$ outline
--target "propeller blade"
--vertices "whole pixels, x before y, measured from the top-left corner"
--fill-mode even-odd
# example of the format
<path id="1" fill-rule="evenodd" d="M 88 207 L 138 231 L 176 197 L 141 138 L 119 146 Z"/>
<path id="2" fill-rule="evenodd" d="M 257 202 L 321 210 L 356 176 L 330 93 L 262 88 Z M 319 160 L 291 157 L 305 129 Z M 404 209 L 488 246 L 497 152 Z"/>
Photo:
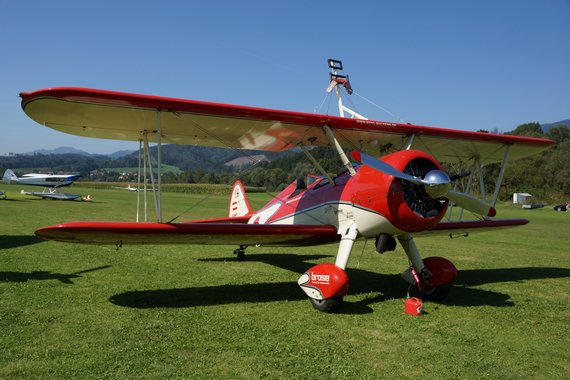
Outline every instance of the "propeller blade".
<path id="1" fill-rule="evenodd" d="M 485 215 L 491 217 L 496 216 L 496 210 L 491 206 L 487 203 L 477 198 L 470 195 L 452 190 L 450 190 L 447 195 L 447 198 L 461 207 L 465 209 L 480 215 Z"/>
<path id="2" fill-rule="evenodd" d="M 427 183 L 419 177 L 412 176 L 402 172 L 396 169 L 390 165 L 374 157 L 368 155 L 364 153 L 357 151 L 352 151 L 352 157 L 363 164 L 379 171 L 386 174 L 420 185 Z"/>
<path id="3" fill-rule="evenodd" d="M 403 173 L 390 165 L 374 157 L 358 151 L 352 151 L 352 157 L 363 164 L 384 173 L 413 183 L 419 185 L 425 185 L 427 192 L 432 199 L 446 198 L 463 208 L 477 214 L 492 217 L 496 215 L 496 210 L 486 202 L 465 193 L 458 192 L 450 189 L 450 183 L 452 179 L 444 172 L 440 170 L 433 170 L 427 173 L 425 179 Z"/>

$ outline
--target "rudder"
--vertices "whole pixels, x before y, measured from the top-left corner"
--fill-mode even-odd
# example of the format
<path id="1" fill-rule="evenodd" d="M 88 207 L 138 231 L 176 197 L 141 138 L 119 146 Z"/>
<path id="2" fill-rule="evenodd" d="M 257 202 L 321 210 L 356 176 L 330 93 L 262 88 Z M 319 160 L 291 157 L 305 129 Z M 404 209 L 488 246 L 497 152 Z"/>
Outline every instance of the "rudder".
<path id="1" fill-rule="evenodd" d="M 18 179 L 14 172 L 10 169 L 7 169 L 4 174 L 3 177 L 3 182 L 5 183 L 9 183 L 13 180 L 17 180 Z"/>
<path id="2" fill-rule="evenodd" d="M 229 204 L 228 213 L 228 217 L 232 218 L 237 217 L 242 217 L 250 215 L 253 213 L 250 204 L 246 195 L 244 187 L 240 180 L 237 180 L 234 184 L 232 190 Z"/>

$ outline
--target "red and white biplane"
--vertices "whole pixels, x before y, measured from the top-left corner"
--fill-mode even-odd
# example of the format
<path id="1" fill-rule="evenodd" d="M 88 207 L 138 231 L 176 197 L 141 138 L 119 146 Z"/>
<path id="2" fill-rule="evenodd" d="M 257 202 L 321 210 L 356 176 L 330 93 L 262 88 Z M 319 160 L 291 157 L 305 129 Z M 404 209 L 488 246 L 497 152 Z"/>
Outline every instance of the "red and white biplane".
<path id="1" fill-rule="evenodd" d="M 402 276 L 428 299 L 440 300 L 446 297 L 456 277 L 456 267 L 449 261 L 440 257 L 422 258 L 412 237 L 427 234 L 451 235 L 524 225 L 529 221 L 521 219 L 493 219 L 500 186 L 508 160 L 525 157 L 541 152 L 553 144 L 551 140 L 437 128 L 407 124 L 369 120 L 344 105 L 340 94 L 353 91 L 347 77 L 338 72 L 343 69 L 340 61 L 329 60 L 331 80 L 326 92 L 337 95 L 340 116 L 305 113 L 79 88 L 50 88 L 21 94 L 23 111 L 31 118 L 42 125 L 67 133 L 87 137 L 138 141 L 146 170 L 150 157 L 149 141 L 157 144 L 158 173 L 155 177 L 150 164 L 149 169 L 157 213 L 156 222 L 130 222 L 70 222 L 37 229 L 36 235 L 42 238 L 66 242 L 105 244 L 235 244 L 238 257 L 242 260 L 247 246 L 302 246 L 339 242 L 335 263 L 319 264 L 309 269 L 299 278 L 298 283 L 317 310 L 332 311 L 347 293 L 349 282 L 346 269 L 355 239 L 374 239 L 377 252 L 393 251 L 399 241 L 411 264 Z M 227 217 L 179 223 L 162 221 L 161 190 L 161 147 L 163 143 L 226 147 L 272 151 L 300 148 L 320 173 L 292 183 L 258 211 L 252 211 L 241 182 L 237 181 L 233 188 Z M 312 155 L 310 147 L 329 146 L 336 151 L 345 171 L 335 177 L 330 176 Z M 482 166 L 493 163 L 502 163 L 489 203 L 481 184 L 478 197 L 468 194 L 477 178 L 482 185 Z M 468 167 L 471 172 L 458 176 L 450 175 L 443 170 L 441 163 Z M 478 216 L 476 220 L 462 221 L 462 212 L 451 220 L 451 210 L 455 205 Z M 456 190 L 456 181 L 459 176 L 467 177 L 466 193 Z M 352 149 L 353 163 L 345 153 L 344 148 Z"/>

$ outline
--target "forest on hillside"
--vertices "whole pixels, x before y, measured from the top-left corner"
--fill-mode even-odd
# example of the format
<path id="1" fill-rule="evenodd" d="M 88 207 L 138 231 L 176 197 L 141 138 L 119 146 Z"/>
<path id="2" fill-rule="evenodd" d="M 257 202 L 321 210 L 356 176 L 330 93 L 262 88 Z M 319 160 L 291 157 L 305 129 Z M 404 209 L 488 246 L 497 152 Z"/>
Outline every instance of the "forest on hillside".
<path id="1" fill-rule="evenodd" d="M 163 183 L 216 183 L 231 184 L 237 179 L 241 179 L 246 186 L 265 187 L 268 191 L 278 191 L 294 180 L 317 171 L 303 153 L 299 151 L 276 153 L 220 148 L 192 146 L 166 145 L 163 149 L 162 157 L 163 163 L 179 169 L 178 171 L 166 171 L 163 175 Z M 570 201 L 570 129 L 565 125 L 553 126 L 545 133 L 539 123 L 526 123 L 505 134 L 524 136 L 549 138 L 555 141 L 555 146 L 537 155 L 508 163 L 500 194 L 500 199 L 509 200 L 513 192 L 529 192 L 537 199 L 544 201 Z M 136 181 L 136 169 L 138 165 L 138 154 L 134 154 L 116 159 L 103 156 L 69 154 L 49 155 L 21 155 L 0 157 L 0 170 L 14 169 L 19 175 L 30 172 L 79 173 L 84 181 L 116 181 L 132 182 Z M 328 148 L 315 148 L 311 152 L 325 170 L 334 176 L 343 169 L 335 152 Z M 499 164 L 484 166 L 485 190 L 488 195 L 494 193 L 494 181 L 500 168 Z M 240 157 L 247 163 L 239 167 L 223 164 Z M 259 161 L 259 155 L 265 156 L 269 161 Z"/>

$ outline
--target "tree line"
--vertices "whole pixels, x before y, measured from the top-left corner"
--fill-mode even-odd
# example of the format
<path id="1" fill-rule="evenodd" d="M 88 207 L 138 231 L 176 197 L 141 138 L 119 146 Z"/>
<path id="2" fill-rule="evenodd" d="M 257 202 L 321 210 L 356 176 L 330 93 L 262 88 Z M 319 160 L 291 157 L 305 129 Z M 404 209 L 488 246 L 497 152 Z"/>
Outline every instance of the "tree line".
<path id="1" fill-rule="evenodd" d="M 264 187 L 269 191 L 279 191 L 297 178 L 302 178 L 317 171 L 301 151 L 278 153 L 207 147 L 167 145 L 163 147 L 162 158 L 164 164 L 179 167 L 179 172 L 168 171 L 163 174 L 163 183 L 195 183 L 230 184 L 239 178 L 246 186 Z M 570 129 L 563 125 L 552 127 L 547 132 L 543 131 L 539 123 L 526 123 L 505 134 L 524 136 L 549 138 L 555 141 L 555 146 L 537 155 L 508 163 L 500 193 L 500 199 L 509 199 L 513 192 L 528 192 L 545 201 L 566 201 L 570 199 Z M 28 172 L 79 173 L 84 181 L 93 181 L 132 182 L 136 180 L 136 170 L 132 169 L 126 173 L 115 168 L 138 168 L 138 153 L 113 160 L 106 156 L 91 156 L 71 154 L 51 155 L 21 155 L 0 157 L 0 170 L 17 169 L 23 173 Z M 326 171 L 333 176 L 343 169 L 336 153 L 330 147 L 319 147 L 311 150 L 312 154 Z M 488 195 L 494 193 L 494 181 L 500 168 L 499 163 L 484 167 L 485 190 Z M 238 157 L 245 158 L 246 165 L 238 166 L 227 166 L 223 164 Z M 265 156 L 271 161 L 259 161 L 256 157 L 261 154 Z"/>

